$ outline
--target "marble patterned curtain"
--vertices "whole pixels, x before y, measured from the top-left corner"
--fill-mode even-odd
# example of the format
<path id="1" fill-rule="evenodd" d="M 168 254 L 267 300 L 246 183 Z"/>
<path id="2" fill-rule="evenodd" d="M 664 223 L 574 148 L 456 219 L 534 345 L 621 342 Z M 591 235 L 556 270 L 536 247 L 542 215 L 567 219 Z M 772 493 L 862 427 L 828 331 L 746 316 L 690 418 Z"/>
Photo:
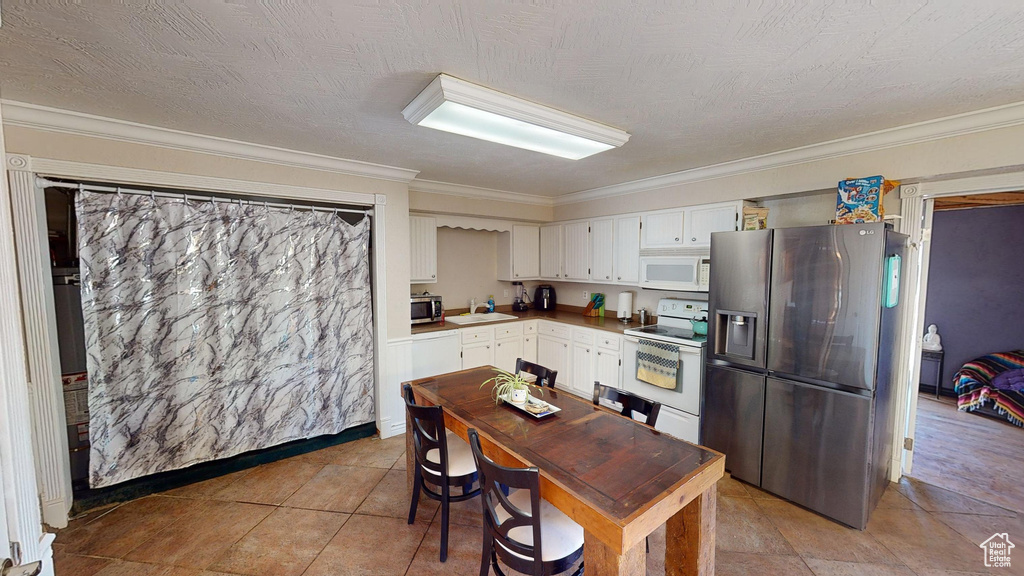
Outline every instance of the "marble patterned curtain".
<path id="1" fill-rule="evenodd" d="M 370 218 L 353 225 L 327 210 L 310 211 L 203 200 L 81 192 L 77 201 L 90 408 L 90 486 L 100 487 L 295 440 L 333 433 L 374 420 L 373 383 L 373 337 L 369 259 Z"/>

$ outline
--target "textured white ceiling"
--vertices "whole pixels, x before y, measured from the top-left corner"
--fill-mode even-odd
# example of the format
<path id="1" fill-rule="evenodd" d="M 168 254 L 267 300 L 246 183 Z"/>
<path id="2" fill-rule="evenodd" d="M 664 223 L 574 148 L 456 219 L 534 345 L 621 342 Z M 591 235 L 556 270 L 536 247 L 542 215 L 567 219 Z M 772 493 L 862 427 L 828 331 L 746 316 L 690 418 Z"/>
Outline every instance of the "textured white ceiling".
<path id="1" fill-rule="evenodd" d="M 223 137 L 420 170 L 420 178 L 544 195 L 557 195 L 790 148 L 919 121 L 1024 100 L 1024 3 L 1015 0 L 846 2 L 799 1 L 729 2 L 580 1 L 527 4 L 485 1 L 254 3 L 197 2 L 60 5 L 6 0 L 0 30 L 0 91 L 5 98 Z M 440 71 L 627 130 L 633 137 L 624 147 L 576 162 L 409 125 L 400 111 Z"/>

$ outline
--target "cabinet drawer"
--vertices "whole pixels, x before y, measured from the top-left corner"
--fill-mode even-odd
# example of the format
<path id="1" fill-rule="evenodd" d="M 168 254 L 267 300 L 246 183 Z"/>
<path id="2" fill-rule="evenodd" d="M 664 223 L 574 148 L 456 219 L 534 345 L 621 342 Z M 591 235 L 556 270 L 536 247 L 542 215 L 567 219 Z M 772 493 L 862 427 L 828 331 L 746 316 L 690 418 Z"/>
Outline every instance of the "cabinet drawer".
<path id="1" fill-rule="evenodd" d="M 570 327 L 565 325 L 549 322 L 544 322 L 538 325 L 538 329 L 539 333 L 561 339 L 566 340 L 570 339 Z"/>
<path id="2" fill-rule="evenodd" d="M 597 347 L 617 352 L 620 350 L 621 338 L 616 335 L 608 335 L 602 334 L 597 337 Z"/>
<path id="3" fill-rule="evenodd" d="M 538 329 L 538 321 L 527 321 L 519 323 L 522 326 L 524 334 L 536 334 Z"/>
<path id="4" fill-rule="evenodd" d="M 461 332 L 462 344 L 469 344 L 481 342 L 487 342 L 492 340 L 492 329 L 489 327 L 484 328 L 462 329 Z"/>
<path id="5" fill-rule="evenodd" d="M 503 324 L 494 327 L 495 338 L 498 339 L 522 336 L 523 332 L 523 326 L 517 322 L 515 323 Z"/>
<path id="6" fill-rule="evenodd" d="M 575 329 L 572 331 L 573 335 L 573 342 L 581 344 L 593 346 L 595 343 L 595 335 L 594 331 L 583 329 Z"/>

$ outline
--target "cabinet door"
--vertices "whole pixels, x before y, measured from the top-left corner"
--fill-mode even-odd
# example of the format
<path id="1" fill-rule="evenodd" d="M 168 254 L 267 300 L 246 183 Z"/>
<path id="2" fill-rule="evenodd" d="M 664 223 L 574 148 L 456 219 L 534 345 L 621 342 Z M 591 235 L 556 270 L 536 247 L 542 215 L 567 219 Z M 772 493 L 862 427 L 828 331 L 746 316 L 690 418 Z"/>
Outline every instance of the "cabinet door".
<path id="1" fill-rule="evenodd" d="M 562 272 L 562 225 L 549 225 L 540 227 L 540 277 L 544 279 L 560 279 Z"/>
<path id="2" fill-rule="evenodd" d="M 563 258 L 563 269 L 564 279 L 586 281 L 590 279 L 590 229 L 589 222 L 576 222 L 563 225 L 563 239 L 564 243 Z"/>
<path id="3" fill-rule="evenodd" d="M 540 263 L 539 258 L 540 254 L 539 241 L 540 228 L 536 226 L 513 226 L 513 276 L 515 280 L 536 279 L 540 274 Z"/>
<path id="4" fill-rule="evenodd" d="M 537 356 L 538 349 L 537 336 L 533 334 L 529 334 L 523 337 L 523 343 L 522 358 L 527 361 L 535 363 L 538 363 Z"/>
<path id="5" fill-rule="evenodd" d="M 663 404 L 659 414 L 655 428 L 660 431 L 664 432 L 682 440 L 692 443 L 697 444 L 699 439 L 700 419 L 694 415 L 683 412 L 670 407 Z"/>
<path id="6" fill-rule="evenodd" d="M 584 398 L 591 398 L 593 393 L 594 379 L 594 349 L 593 345 L 574 342 L 571 346 L 572 361 L 571 366 L 571 376 L 572 392 Z"/>
<path id="7" fill-rule="evenodd" d="M 594 282 L 610 283 L 615 282 L 614 265 L 615 237 L 614 239 L 615 225 L 614 219 L 603 219 L 591 221 L 591 272 L 590 277 Z"/>
<path id="8" fill-rule="evenodd" d="M 436 238 L 437 230 L 435 217 L 410 216 L 410 271 L 411 283 L 437 283 L 437 261 L 436 246 L 437 242 Z"/>
<path id="9" fill-rule="evenodd" d="M 620 353 L 598 348 L 596 362 L 596 375 L 595 380 L 606 386 L 621 388 L 621 358 Z"/>
<path id="10" fill-rule="evenodd" d="M 542 334 L 537 337 L 537 359 L 536 363 L 549 369 L 557 371 L 556 382 L 556 387 L 567 389 L 571 388 L 569 358 L 569 344 L 567 340 L 558 339 Z"/>
<path id="11" fill-rule="evenodd" d="M 614 244 L 614 268 L 616 282 L 633 285 L 637 285 L 639 281 L 640 218 L 639 216 L 623 216 L 615 219 Z"/>
<path id="12" fill-rule="evenodd" d="M 523 357 L 524 345 L 524 340 L 521 336 L 498 340 L 495 342 L 494 359 L 494 366 L 510 372 L 514 371 L 516 365 L 517 359 Z"/>
<path id="13" fill-rule="evenodd" d="M 463 345 L 462 350 L 462 370 L 483 366 L 493 365 L 494 361 L 494 355 L 491 342 L 482 342 L 471 344 Z"/>
<path id="14" fill-rule="evenodd" d="M 737 222 L 737 209 L 736 205 L 701 208 L 694 208 L 689 210 L 689 225 L 685 245 L 690 246 L 710 246 L 711 234 L 715 232 L 735 231 Z"/>
<path id="15" fill-rule="evenodd" d="M 683 246 L 683 240 L 684 210 L 679 210 L 667 212 L 650 213 L 642 215 L 642 225 L 641 248 L 665 248 Z"/>

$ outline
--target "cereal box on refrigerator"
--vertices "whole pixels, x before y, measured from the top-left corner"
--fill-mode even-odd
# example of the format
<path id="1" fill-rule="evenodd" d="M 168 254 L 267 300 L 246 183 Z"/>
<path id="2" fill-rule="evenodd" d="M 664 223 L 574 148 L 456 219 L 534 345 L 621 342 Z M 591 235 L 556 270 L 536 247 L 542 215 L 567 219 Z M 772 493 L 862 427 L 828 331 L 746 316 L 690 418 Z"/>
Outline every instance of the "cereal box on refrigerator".
<path id="1" fill-rule="evenodd" d="M 881 221 L 884 217 L 883 198 L 885 194 L 894 189 L 899 185 L 898 181 L 885 180 L 883 176 L 870 177 L 844 180 L 839 182 L 836 215 L 836 224 L 848 224 L 874 222 Z"/>

